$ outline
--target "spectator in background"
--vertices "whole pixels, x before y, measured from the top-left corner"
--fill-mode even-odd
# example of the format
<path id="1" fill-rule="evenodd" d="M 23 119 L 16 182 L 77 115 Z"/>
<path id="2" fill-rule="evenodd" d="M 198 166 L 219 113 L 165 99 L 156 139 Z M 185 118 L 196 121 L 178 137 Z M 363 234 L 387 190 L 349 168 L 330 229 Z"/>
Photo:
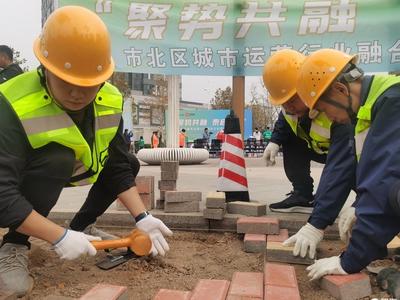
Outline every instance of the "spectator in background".
<path id="1" fill-rule="evenodd" d="M 210 136 L 212 133 L 208 131 L 208 128 L 205 128 L 203 134 L 202 138 L 206 141 L 204 142 L 207 142 L 208 145 L 210 141 Z"/>
<path id="2" fill-rule="evenodd" d="M 253 131 L 253 136 L 256 140 L 257 143 L 260 143 L 261 139 L 261 135 L 262 136 L 260 131 L 259 131 L 258 127 L 256 127 L 254 133 Z"/>
<path id="3" fill-rule="evenodd" d="M 262 135 L 263 135 L 263 139 L 265 144 L 269 144 L 268 143 L 270 140 L 272 136 L 272 131 L 271 131 L 269 126 L 267 126 L 267 127 L 264 131 Z"/>
<path id="4" fill-rule="evenodd" d="M 151 139 L 151 148 L 158 148 L 159 146 L 159 140 L 158 133 L 157 131 L 153 131 L 153 133 Z"/>
<path id="5" fill-rule="evenodd" d="M 186 138 L 187 140 L 186 130 L 184 129 L 183 128 L 179 134 L 179 147 L 181 148 L 185 148 L 186 146 Z"/>
<path id="6" fill-rule="evenodd" d="M 22 73 L 23 73 L 23 71 L 17 63 L 13 63 L 13 50 L 9 47 L 5 45 L 0 45 L 0 84 Z"/>
<path id="7" fill-rule="evenodd" d="M 143 136 L 140 136 L 139 143 L 139 150 L 144 148 L 145 144 L 145 142 Z"/>
<path id="8" fill-rule="evenodd" d="M 131 149 L 131 136 L 133 136 L 133 132 L 128 132 L 128 129 L 125 129 L 123 134 L 124 136 L 124 140 L 128 150 L 129 152 Z M 130 135 L 131 133 L 132 133 L 132 135 Z"/>

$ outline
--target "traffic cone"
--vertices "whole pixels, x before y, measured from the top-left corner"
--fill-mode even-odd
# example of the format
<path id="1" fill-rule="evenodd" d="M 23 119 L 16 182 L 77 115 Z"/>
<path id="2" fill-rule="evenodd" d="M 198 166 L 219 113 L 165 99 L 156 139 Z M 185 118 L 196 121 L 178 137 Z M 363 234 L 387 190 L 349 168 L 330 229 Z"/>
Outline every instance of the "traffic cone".
<path id="1" fill-rule="evenodd" d="M 224 140 L 222 144 L 217 184 L 217 191 L 225 192 L 226 198 L 226 202 L 239 201 L 249 201 L 249 196 L 245 162 L 243 154 L 243 142 L 240 130 L 240 126 L 239 119 L 235 116 L 233 110 L 225 119 L 224 134 Z"/>

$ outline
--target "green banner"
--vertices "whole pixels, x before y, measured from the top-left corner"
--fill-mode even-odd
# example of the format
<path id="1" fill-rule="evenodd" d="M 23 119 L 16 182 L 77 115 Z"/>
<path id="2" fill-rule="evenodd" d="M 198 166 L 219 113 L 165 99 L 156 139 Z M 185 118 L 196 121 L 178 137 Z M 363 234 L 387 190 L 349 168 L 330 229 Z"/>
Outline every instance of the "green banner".
<path id="1" fill-rule="evenodd" d="M 399 30 L 400 0 L 280 0 L 247 1 L 221 0 L 207 1 L 164 0 L 150 1 L 103 0 L 92 1 L 86 0 L 57 0 L 58 6 L 73 5 L 84 6 L 96 12 L 106 23 L 112 35 L 113 56 L 116 62 L 117 71 L 126 72 L 198 75 L 260 75 L 266 59 L 274 52 L 283 48 L 290 48 L 298 50 L 306 55 L 321 48 L 334 48 L 350 53 L 358 53 L 360 66 L 367 72 L 388 71 L 400 70 L 400 35 Z"/>

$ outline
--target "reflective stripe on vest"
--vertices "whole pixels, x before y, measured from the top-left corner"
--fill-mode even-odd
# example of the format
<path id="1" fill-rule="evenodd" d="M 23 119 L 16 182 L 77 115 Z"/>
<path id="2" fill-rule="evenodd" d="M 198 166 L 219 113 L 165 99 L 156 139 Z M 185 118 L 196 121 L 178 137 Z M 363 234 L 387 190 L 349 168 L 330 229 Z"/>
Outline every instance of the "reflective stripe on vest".
<path id="1" fill-rule="evenodd" d="M 9 102 L 19 118 L 32 148 L 36 149 L 44 146 L 52 142 L 56 142 L 73 150 L 75 154 L 76 161 L 72 177 L 81 176 L 80 181 L 70 182 L 74 185 L 81 185 L 94 183 L 103 167 L 108 156 L 108 148 L 109 144 L 117 132 L 121 117 L 122 111 L 122 97 L 118 90 L 110 84 L 106 83 L 98 93 L 93 103 L 94 111 L 94 124 L 95 136 L 92 150 L 78 128 L 68 114 L 52 101 L 45 89 L 41 86 L 39 77 L 35 70 L 11 79 L 4 84 L 0 85 L 0 91 Z M 90 170 L 92 174 L 84 176 Z"/>
<path id="2" fill-rule="evenodd" d="M 332 123 L 327 117 L 324 113 L 319 113 L 312 121 L 310 129 L 310 133 L 308 135 L 298 124 L 298 116 L 286 114 L 282 108 L 282 111 L 286 120 L 295 134 L 306 142 L 309 148 L 319 154 L 327 154 L 330 144 L 330 128 Z"/>
<path id="3" fill-rule="evenodd" d="M 372 113 L 373 107 L 376 101 L 387 89 L 396 84 L 400 83 L 400 77 L 393 75 L 375 75 L 372 81 L 368 96 L 364 104 L 359 109 L 357 116 L 357 121 L 355 129 L 355 136 L 356 150 L 357 160 L 359 160 L 362 152 L 363 146 L 369 131 L 371 124 Z"/>

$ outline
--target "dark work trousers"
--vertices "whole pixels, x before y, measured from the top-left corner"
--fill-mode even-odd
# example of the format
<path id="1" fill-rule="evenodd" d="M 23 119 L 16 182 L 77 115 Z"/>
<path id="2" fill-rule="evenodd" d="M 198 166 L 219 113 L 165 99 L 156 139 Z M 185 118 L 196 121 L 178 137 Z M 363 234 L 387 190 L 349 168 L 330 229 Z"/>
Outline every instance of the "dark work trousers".
<path id="1" fill-rule="evenodd" d="M 75 158 L 73 150 L 56 143 L 51 143 L 43 147 L 33 151 L 22 176 L 20 187 L 21 194 L 30 202 L 36 212 L 43 216 L 47 216 L 56 203 L 63 188 L 69 181 L 72 175 Z M 3 243 L 7 243 L 24 244 L 30 247 L 28 240 L 29 236 L 19 233 L 14 230 L 10 229 L 8 233 L 3 238 Z"/>
<path id="2" fill-rule="evenodd" d="M 290 182 L 292 183 L 294 191 L 298 193 L 307 199 L 313 200 L 313 179 L 310 174 L 310 162 L 315 161 L 321 163 L 326 163 L 326 154 L 319 154 L 309 149 L 306 142 L 302 139 L 297 137 L 293 132 L 287 142 L 282 144 L 283 160 L 285 173 Z"/>
<path id="3" fill-rule="evenodd" d="M 96 219 L 103 214 L 106 210 L 117 198 L 117 194 L 113 193 L 105 188 L 104 184 L 100 184 L 106 180 L 103 175 L 105 173 L 100 173 L 97 181 L 92 187 L 89 192 L 85 202 L 79 211 L 72 220 L 70 224 L 70 229 L 78 231 L 82 231 L 89 225 L 95 223 Z M 129 154 L 130 162 L 132 171 L 135 179 L 140 169 L 140 165 L 137 159 L 131 154 Z M 106 163 L 105 168 L 108 167 Z"/>

